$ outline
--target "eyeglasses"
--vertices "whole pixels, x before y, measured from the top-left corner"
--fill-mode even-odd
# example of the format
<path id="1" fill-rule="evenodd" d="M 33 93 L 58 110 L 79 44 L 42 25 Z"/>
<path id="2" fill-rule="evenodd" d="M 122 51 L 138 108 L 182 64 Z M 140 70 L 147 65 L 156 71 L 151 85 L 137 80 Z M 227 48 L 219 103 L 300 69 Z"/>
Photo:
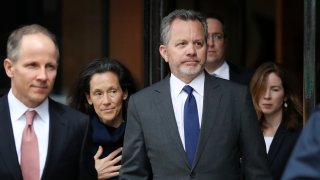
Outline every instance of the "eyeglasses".
<path id="1" fill-rule="evenodd" d="M 208 34 L 207 40 L 208 40 L 212 39 L 216 41 L 220 41 L 224 40 L 224 36 L 225 38 L 224 34 L 220 33 L 210 33 L 212 34 Z"/>

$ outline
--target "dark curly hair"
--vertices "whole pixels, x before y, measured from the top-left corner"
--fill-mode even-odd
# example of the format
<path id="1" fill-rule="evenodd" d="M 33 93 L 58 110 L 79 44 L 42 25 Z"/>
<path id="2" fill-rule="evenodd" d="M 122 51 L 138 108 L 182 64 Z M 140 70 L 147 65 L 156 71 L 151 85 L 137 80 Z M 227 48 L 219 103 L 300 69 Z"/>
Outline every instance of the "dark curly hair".
<path id="1" fill-rule="evenodd" d="M 100 59 L 94 60 L 87 65 L 80 73 L 76 82 L 73 88 L 68 96 L 68 101 L 70 106 L 80 111 L 89 115 L 93 115 L 95 112 L 93 108 L 89 105 L 86 98 L 86 94 L 90 94 L 90 83 L 91 79 L 95 74 L 99 73 L 112 72 L 118 77 L 120 86 L 122 90 L 128 92 L 128 97 L 136 91 L 136 87 L 135 87 L 133 79 L 128 69 L 118 61 L 114 59 L 108 58 L 104 58 Z M 124 117 L 126 117 L 126 112 L 127 100 L 130 98 L 127 98 L 122 111 Z"/>

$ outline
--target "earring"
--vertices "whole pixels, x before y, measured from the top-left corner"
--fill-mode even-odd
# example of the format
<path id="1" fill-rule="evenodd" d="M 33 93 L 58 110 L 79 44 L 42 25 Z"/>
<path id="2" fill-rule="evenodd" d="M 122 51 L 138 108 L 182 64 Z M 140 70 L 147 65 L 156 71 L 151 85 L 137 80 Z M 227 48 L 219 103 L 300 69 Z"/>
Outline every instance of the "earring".
<path id="1" fill-rule="evenodd" d="M 284 107 L 287 108 L 288 106 L 287 102 L 285 100 L 284 105 Z"/>

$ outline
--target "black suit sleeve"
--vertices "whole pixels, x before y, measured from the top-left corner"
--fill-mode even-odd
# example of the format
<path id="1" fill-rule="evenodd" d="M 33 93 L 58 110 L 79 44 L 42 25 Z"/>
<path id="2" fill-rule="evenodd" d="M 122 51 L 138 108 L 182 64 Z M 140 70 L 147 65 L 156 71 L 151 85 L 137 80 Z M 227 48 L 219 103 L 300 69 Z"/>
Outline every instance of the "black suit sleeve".
<path id="1" fill-rule="evenodd" d="M 97 179 L 97 173 L 95 169 L 94 160 L 94 155 L 92 150 L 93 144 L 91 136 L 91 130 L 89 121 L 87 121 L 85 128 L 83 139 L 83 143 L 82 144 L 80 160 L 79 165 L 79 174 L 78 179 L 81 180 L 93 180 Z"/>

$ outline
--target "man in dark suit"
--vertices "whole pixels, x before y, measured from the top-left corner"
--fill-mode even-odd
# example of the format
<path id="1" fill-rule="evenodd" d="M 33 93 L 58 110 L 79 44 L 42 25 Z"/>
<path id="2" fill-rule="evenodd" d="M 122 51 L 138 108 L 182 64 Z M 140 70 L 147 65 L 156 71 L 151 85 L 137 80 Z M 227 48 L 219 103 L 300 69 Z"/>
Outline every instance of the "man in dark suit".
<path id="1" fill-rule="evenodd" d="M 310 117 L 306 125 L 302 131 L 288 162 L 282 178 L 284 180 L 291 180 L 314 179 L 320 179 L 320 120 L 320 106 L 318 105 L 314 113 Z"/>
<path id="2" fill-rule="evenodd" d="M 13 31 L 8 40 L 7 49 L 7 57 L 4 61 L 4 67 L 7 75 L 11 80 L 11 88 L 9 92 L 0 99 L 0 179 L 11 180 L 30 180 L 43 179 L 50 180 L 97 179 L 94 164 L 93 155 L 90 150 L 91 140 L 87 136 L 89 128 L 89 120 L 87 116 L 68 107 L 52 100 L 48 96 L 52 89 L 56 75 L 58 66 L 59 51 L 53 34 L 43 27 L 38 25 L 28 25 Z M 31 129 L 33 142 L 32 151 L 25 150 L 26 144 L 30 143 L 31 136 L 26 140 L 25 129 Z M 36 113 L 31 124 L 26 124 L 27 115 L 30 111 Z M 26 156 L 23 152 L 28 152 Z M 26 166 L 28 170 L 24 169 Z"/>
<path id="3" fill-rule="evenodd" d="M 208 36 L 207 41 L 208 45 L 207 52 L 207 59 L 205 68 L 208 73 L 224 79 L 230 80 L 245 85 L 249 85 L 252 76 L 254 72 L 254 70 L 248 68 L 237 66 L 225 60 L 225 56 L 227 43 L 227 36 L 225 31 L 225 27 L 223 19 L 219 15 L 213 14 L 209 14 L 206 16 L 206 20 L 208 27 Z"/>
<path id="4" fill-rule="evenodd" d="M 231 180 L 240 178 L 239 158 L 242 153 L 246 180 L 258 180 L 272 179 L 268 166 L 263 139 L 248 90 L 245 86 L 211 76 L 204 71 L 207 46 L 206 42 L 207 32 L 207 26 L 204 18 L 199 14 L 190 10 L 175 10 L 163 19 L 161 25 L 161 44 L 159 48 L 160 54 L 169 65 L 171 74 L 163 80 L 131 96 L 128 108 L 127 125 L 124 142 L 122 165 L 120 172 L 120 179 L 133 180 L 141 179 L 168 180 L 182 180 L 193 179 L 198 180 L 221 179 Z M 193 89 L 192 93 L 186 93 L 186 87 Z M 188 112 L 184 106 L 190 107 L 193 113 Z M 196 125 L 190 127 L 190 121 Z M 192 108 L 188 105 L 193 102 Z"/>

